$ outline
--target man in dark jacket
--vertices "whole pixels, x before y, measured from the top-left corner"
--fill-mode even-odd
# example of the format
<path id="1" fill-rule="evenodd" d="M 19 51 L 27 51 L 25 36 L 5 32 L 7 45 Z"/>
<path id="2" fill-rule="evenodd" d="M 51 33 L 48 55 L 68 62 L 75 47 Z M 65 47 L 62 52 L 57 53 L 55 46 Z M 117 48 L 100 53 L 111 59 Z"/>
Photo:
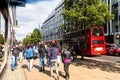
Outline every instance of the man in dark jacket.
<path id="1" fill-rule="evenodd" d="M 12 62 L 11 67 L 13 72 L 15 68 L 17 68 L 18 63 L 17 65 L 18 62 L 19 52 L 20 52 L 18 46 L 19 45 L 14 45 L 12 49 L 11 48 L 12 52 Z"/>
<path id="2" fill-rule="evenodd" d="M 46 50 L 44 45 L 43 44 L 42 42 L 38 48 L 38 52 L 40 61 L 40 67 L 39 71 L 41 72 L 42 70 L 44 73 L 45 69 L 45 65 L 44 60 L 46 54 Z"/>

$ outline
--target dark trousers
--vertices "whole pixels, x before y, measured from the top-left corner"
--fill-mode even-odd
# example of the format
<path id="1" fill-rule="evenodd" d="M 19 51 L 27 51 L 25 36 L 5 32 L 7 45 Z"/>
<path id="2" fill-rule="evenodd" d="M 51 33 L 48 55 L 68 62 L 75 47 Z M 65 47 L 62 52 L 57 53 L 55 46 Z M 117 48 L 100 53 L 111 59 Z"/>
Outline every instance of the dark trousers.
<path id="1" fill-rule="evenodd" d="M 66 78 L 70 78 L 69 71 L 69 69 L 70 63 L 64 63 L 64 70 L 66 74 L 65 76 Z"/>

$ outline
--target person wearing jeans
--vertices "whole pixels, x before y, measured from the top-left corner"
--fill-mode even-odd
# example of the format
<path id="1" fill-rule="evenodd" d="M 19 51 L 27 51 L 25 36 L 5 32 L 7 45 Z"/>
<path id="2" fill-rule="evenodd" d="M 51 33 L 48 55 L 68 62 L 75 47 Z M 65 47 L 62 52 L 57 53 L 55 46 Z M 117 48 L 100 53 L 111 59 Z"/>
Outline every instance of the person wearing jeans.
<path id="1" fill-rule="evenodd" d="M 44 71 L 45 69 L 44 68 L 45 64 L 44 61 L 44 57 L 40 57 L 39 60 L 40 58 L 40 71 Z"/>
<path id="2" fill-rule="evenodd" d="M 18 56 L 12 56 L 12 63 L 11 66 L 13 71 L 15 68 L 17 68 L 18 62 L 17 64 L 18 60 Z"/>
<path id="3" fill-rule="evenodd" d="M 12 61 L 11 66 L 13 72 L 16 67 L 17 69 L 18 64 L 18 62 L 19 50 L 18 45 L 14 45 L 14 47 L 12 49 Z"/>
<path id="4" fill-rule="evenodd" d="M 40 67 L 39 71 L 41 72 L 42 70 L 44 73 L 45 69 L 45 65 L 44 60 L 46 52 L 45 45 L 44 47 L 43 43 L 41 43 L 38 48 L 38 52 L 40 61 Z"/>

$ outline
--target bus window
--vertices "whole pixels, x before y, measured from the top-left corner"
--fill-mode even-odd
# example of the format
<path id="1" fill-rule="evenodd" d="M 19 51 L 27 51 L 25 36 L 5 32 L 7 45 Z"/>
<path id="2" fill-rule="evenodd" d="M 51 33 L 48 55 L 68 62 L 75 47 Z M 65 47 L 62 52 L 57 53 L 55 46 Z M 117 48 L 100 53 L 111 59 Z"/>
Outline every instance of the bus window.
<path id="1" fill-rule="evenodd" d="M 102 28 L 93 28 L 92 31 L 93 34 L 91 35 L 96 36 L 103 36 Z"/>
<path id="2" fill-rule="evenodd" d="M 104 44 L 104 40 L 92 40 L 92 44 Z"/>

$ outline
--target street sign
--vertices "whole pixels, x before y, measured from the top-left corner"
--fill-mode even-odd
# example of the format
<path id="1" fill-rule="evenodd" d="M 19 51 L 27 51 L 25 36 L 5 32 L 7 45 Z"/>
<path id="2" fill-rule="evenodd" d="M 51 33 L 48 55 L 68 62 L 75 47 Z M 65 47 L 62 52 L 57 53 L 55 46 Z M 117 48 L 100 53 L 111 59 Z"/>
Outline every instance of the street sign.
<path id="1" fill-rule="evenodd" d="M 27 0 L 10 0 L 10 4 L 16 6 L 20 6 L 25 7 L 26 1 Z"/>

